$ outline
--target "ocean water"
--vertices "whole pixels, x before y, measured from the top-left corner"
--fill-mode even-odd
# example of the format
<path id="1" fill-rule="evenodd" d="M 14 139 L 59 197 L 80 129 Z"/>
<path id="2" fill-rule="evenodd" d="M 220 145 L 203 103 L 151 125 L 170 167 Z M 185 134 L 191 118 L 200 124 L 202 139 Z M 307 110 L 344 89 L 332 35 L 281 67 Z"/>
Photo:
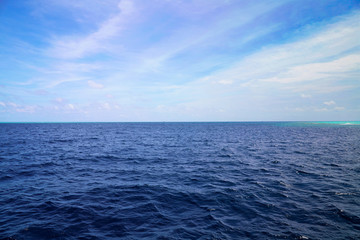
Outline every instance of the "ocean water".
<path id="1" fill-rule="evenodd" d="M 287 123 L 259 123 L 54 123 L 0 124 L 0 239 L 209 239 L 360 239 L 360 126 L 357 122 Z"/>

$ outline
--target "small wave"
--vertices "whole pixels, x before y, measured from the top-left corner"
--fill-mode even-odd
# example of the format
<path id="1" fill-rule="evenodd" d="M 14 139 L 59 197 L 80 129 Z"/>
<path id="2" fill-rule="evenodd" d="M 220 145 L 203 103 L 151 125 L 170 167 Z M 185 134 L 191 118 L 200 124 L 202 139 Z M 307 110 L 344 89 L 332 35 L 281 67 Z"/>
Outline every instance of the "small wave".
<path id="1" fill-rule="evenodd" d="M 356 193 L 346 192 L 336 192 L 335 195 L 338 195 L 343 196 L 343 195 L 347 196 L 352 195 L 356 195 Z"/>
<path id="2" fill-rule="evenodd" d="M 53 161 L 49 161 L 49 162 L 36 163 L 29 165 L 29 167 L 34 168 L 50 168 L 54 166 L 59 166 L 59 164 L 57 164 L 57 163 Z"/>
<path id="3" fill-rule="evenodd" d="M 119 160 L 122 159 L 118 156 L 109 154 L 102 155 L 104 154 L 99 154 L 95 155 L 96 160 L 97 159 L 106 160 Z"/>
<path id="4" fill-rule="evenodd" d="M 357 225 L 360 225 L 360 217 L 359 217 L 355 215 L 353 215 L 343 210 L 339 209 L 337 209 L 336 212 L 337 215 L 349 222 Z"/>
<path id="5" fill-rule="evenodd" d="M 9 175 L 5 175 L 0 177 L 0 181 L 2 181 L 11 180 L 13 177 Z"/>
<path id="6" fill-rule="evenodd" d="M 293 153 L 303 155 L 308 153 L 302 151 L 296 150 L 294 151 L 293 152 Z"/>
<path id="7" fill-rule="evenodd" d="M 270 237 L 274 239 L 286 239 L 301 240 L 305 240 L 310 239 L 310 238 L 304 235 L 291 232 L 287 232 L 280 234 L 274 234 L 267 232 L 263 232 L 264 234 L 269 236 Z"/>
<path id="8" fill-rule="evenodd" d="M 76 140 L 72 139 L 52 139 L 54 140 L 50 140 L 49 143 L 53 144 L 62 143 L 72 143 Z"/>
<path id="9" fill-rule="evenodd" d="M 100 139 L 97 137 L 91 137 L 86 139 L 91 140 L 95 140 L 93 141 L 98 140 Z"/>
<path id="10" fill-rule="evenodd" d="M 303 174 L 307 175 L 312 174 L 303 170 L 296 170 L 296 173 L 299 174 Z"/>

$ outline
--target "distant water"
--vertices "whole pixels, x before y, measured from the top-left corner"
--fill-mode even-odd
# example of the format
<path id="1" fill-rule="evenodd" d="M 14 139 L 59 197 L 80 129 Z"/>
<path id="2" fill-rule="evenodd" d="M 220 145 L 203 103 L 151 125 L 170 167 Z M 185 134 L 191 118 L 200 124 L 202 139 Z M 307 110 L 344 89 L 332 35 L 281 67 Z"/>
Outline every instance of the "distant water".
<path id="1" fill-rule="evenodd" d="M 96 123 L 0 124 L 0 239 L 187 239 L 360 239 L 360 125 L 356 123 L 335 122 L 305 123 L 284 123 Z"/>

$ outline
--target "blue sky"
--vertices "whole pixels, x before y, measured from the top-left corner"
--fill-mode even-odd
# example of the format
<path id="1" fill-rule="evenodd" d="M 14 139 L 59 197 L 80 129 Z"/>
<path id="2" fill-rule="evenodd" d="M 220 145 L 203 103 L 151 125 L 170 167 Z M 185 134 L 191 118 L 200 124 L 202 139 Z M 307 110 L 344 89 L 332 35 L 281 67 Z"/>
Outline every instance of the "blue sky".
<path id="1" fill-rule="evenodd" d="M 79 1 L 55 0 L 6 0 L 0 2 L 0 121 L 269 121 L 304 120 L 313 121 L 360 120 L 360 2 L 356 0 L 300 0 L 253 1 L 231 0 L 83 0 Z"/>

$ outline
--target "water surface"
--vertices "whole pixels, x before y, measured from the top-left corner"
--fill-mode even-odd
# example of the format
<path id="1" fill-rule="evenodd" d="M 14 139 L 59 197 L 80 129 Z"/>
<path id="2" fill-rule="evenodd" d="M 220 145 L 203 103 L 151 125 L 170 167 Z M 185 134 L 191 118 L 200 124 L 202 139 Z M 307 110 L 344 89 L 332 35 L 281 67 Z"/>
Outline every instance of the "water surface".
<path id="1" fill-rule="evenodd" d="M 301 122 L 264 123 L 66 123 L 0 124 L 0 238 L 15 239 L 360 239 L 360 125 L 356 122 Z"/>

